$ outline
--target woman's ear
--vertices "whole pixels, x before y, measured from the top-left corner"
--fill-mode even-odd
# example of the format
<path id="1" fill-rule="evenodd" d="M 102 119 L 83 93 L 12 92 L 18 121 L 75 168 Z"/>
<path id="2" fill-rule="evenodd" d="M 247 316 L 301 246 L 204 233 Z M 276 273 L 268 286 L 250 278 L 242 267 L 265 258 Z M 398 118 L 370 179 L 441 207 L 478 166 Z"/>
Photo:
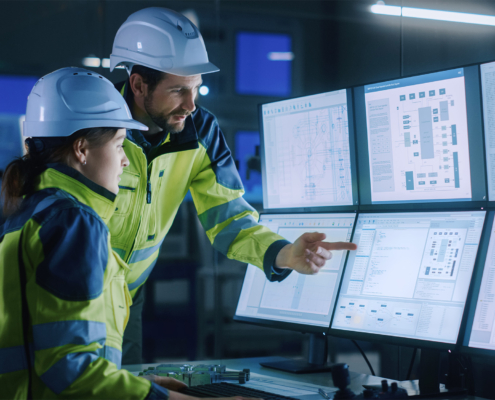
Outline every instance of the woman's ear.
<path id="1" fill-rule="evenodd" d="M 83 138 L 82 138 L 75 140 L 73 144 L 73 153 L 76 162 L 82 165 L 86 165 L 87 161 L 87 152 L 88 148 L 87 144 L 88 144 L 87 140 Z"/>

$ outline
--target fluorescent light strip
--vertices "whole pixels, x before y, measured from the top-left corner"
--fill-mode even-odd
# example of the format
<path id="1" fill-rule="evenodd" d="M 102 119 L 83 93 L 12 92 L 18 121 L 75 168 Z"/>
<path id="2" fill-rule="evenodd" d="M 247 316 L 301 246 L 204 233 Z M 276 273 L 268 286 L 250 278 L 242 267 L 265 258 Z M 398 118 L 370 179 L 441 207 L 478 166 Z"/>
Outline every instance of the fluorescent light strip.
<path id="1" fill-rule="evenodd" d="M 495 26 L 495 16 L 487 15 L 456 12 L 416 8 L 395 6 L 379 5 L 371 5 L 371 13 L 377 14 L 399 16 L 414 18 L 445 21 L 454 22 L 476 24 L 482 25 Z"/>
<path id="2" fill-rule="evenodd" d="M 83 58 L 82 63 L 85 67 L 95 67 L 95 68 L 99 67 L 101 62 L 100 58 L 96 57 L 85 57 L 87 58 Z"/>
<path id="3" fill-rule="evenodd" d="M 401 7 L 399 6 L 394 6 L 380 5 L 376 4 L 371 6 L 371 12 L 375 14 L 389 15 L 396 16 L 401 16 L 402 12 Z"/>

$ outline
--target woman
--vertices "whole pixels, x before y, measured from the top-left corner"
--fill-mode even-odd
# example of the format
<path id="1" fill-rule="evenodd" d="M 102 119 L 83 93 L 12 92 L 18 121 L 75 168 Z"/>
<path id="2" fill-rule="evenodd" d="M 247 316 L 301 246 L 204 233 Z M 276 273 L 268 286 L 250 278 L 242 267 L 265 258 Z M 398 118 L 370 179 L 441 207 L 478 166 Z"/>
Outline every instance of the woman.
<path id="1" fill-rule="evenodd" d="M 131 299 L 124 279 L 128 267 L 111 248 L 107 222 L 115 210 L 115 199 L 121 174 L 129 162 L 122 148 L 127 129 L 148 129 L 145 125 L 133 120 L 124 100 L 108 80 L 99 75 L 80 68 L 64 68 L 43 77 L 36 83 L 29 96 L 24 130 L 28 154 L 8 165 L 3 177 L 4 212 L 10 216 L 0 230 L 0 388 L 0 398 L 58 398 L 185 399 L 190 397 L 164 389 L 179 389 L 185 385 L 170 378 L 152 377 L 152 382 L 120 369 L 122 337 L 127 321 Z"/>

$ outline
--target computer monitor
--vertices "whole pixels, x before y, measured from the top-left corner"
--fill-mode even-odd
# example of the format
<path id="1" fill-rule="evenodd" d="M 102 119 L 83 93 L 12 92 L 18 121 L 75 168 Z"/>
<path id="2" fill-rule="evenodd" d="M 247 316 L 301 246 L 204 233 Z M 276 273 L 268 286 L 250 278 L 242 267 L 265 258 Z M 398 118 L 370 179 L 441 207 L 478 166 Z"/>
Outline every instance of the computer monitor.
<path id="1" fill-rule="evenodd" d="M 38 80 L 39 78 L 32 76 L 10 75 L 0 75 L 0 113 L 5 114 L 14 114 L 19 116 L 26 113 L 27 99 L 34 85 Z"/>
<path id="2" fill-rule="evenodd" d="M 482 93 L 483 115 L 484 129 L 485 147 L 487 174 L 487 181 L 488 201 L 495 201 L 495 95 L 495 62 L 490 62 L 492 63 L 481 64 L 480 67 Z"/>
<path id="3" fill-rule="evenodd" d="M 351 89 L 336 91 L 259 105 L 263 186 L 263 205 L 266 210 L 316 211 L 325 207 L 325 211 L 338 210 L 353 211 L 358 203 L 355 161 L 353 119 Z"/>
<path id="4" fill-rule="evenodd" d="M 337 301 L 330 334 L 355 339 L 386 342 L 392 344 L 449 349 L 456 345 L 485 218 L 485 211 L 439 211 L 435 212 L 360 213 L 357 220 L 353 240 L 358 246 L 358 250 L 349 255 Z"/>
<path id="5" fill-rule="evenodd" d="M 383 205 L 404 203 L 404 208 L 418 207 L 417 203 L 442 203 L 441 207 L 449 206 L 458 208 L 460 203 L 474 207 L 474 201 L 486 202 L 485 171 L 482 138 L 482 124 L 478 66 L 472 66 L 423 75 L 404 78 L 355 88 L 356 123 L 360 182 L 360 201 L 362 205 Z"/>
<path id="6" fill-rule="evenodd" d="M 292 67 L 294 55 L 292 46 L 292 36 L 288 34 L 279 33 L 244 31 L 236 32 L 236 72 L 235 86 L 237 94 L 246 95 L 271 96 L 284 97 L 290 96 L 292 92 Z"/>
<path id="7" fill-rule="evenodd" d="M 479 256 L 476 270 L 473 280 L 473 286 L 469 304 L 463 338 L 461 351 L 465 353 L 476 355 L 487 355 L 493 357 L 495 354 L 495 284 L 494 280 L 495 272 L 495 228 L 494 221 L 495 211 L 490 211 L 487 216 L 486 228 L 480 245 Z"/>
<path id="8" fill-rule="evenodd" d="M 265 326 L 293 330 L 301 332 L 322 334 L 328 331 L 336 297 L 344 267 L 347 251 L 335 251 L 332 257 L 320 271 L 317 275 L 305 275 L 293 272 L 283 282 L 269 282 L 261 269 L 249 264 L 247 268 L 235 315 L 234 320 L 252 323 Z M 265 225 L 288 240 L 295 241 L 302 233 L 318 231 L 326 234 L 326 241 L 332 242 L 343 241 L 350 241 L 355 222 L 356 213 L 324 213 L 312 214 L 305 214 L 265 214 L 260 216 L 260 224 Z M 310 361 L 314 358 L 310 351 Z"/>
<path id="9" fill-rule="evenodd" d="M 238 163 L 238 171 L 242 181 L 245 192 L 243 198 L 250 203 L 262 203 L 263 199 L 262 192 L 261 163 L 260 152 L 260 136 L 258 131 L 238 131 L 235 135 L 235 158 Z"/>

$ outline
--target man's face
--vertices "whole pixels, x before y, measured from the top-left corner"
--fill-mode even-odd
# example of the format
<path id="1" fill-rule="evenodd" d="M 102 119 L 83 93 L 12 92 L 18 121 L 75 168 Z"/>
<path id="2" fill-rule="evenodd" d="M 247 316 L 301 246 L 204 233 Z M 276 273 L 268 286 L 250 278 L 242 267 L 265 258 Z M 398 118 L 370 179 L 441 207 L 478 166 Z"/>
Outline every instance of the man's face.
<path id="1" fill-rule="evenodd" d="M 169 74 L 156 86 L 155 90 L 144 98 L 144 107 L 152 121 L 166 132 L 175 133 L 181 132 L 184 129 L 186 117 L 196 110 L 195 101 L 198 91 L 202 83 L 201 75 L 183 77 Z"/>

